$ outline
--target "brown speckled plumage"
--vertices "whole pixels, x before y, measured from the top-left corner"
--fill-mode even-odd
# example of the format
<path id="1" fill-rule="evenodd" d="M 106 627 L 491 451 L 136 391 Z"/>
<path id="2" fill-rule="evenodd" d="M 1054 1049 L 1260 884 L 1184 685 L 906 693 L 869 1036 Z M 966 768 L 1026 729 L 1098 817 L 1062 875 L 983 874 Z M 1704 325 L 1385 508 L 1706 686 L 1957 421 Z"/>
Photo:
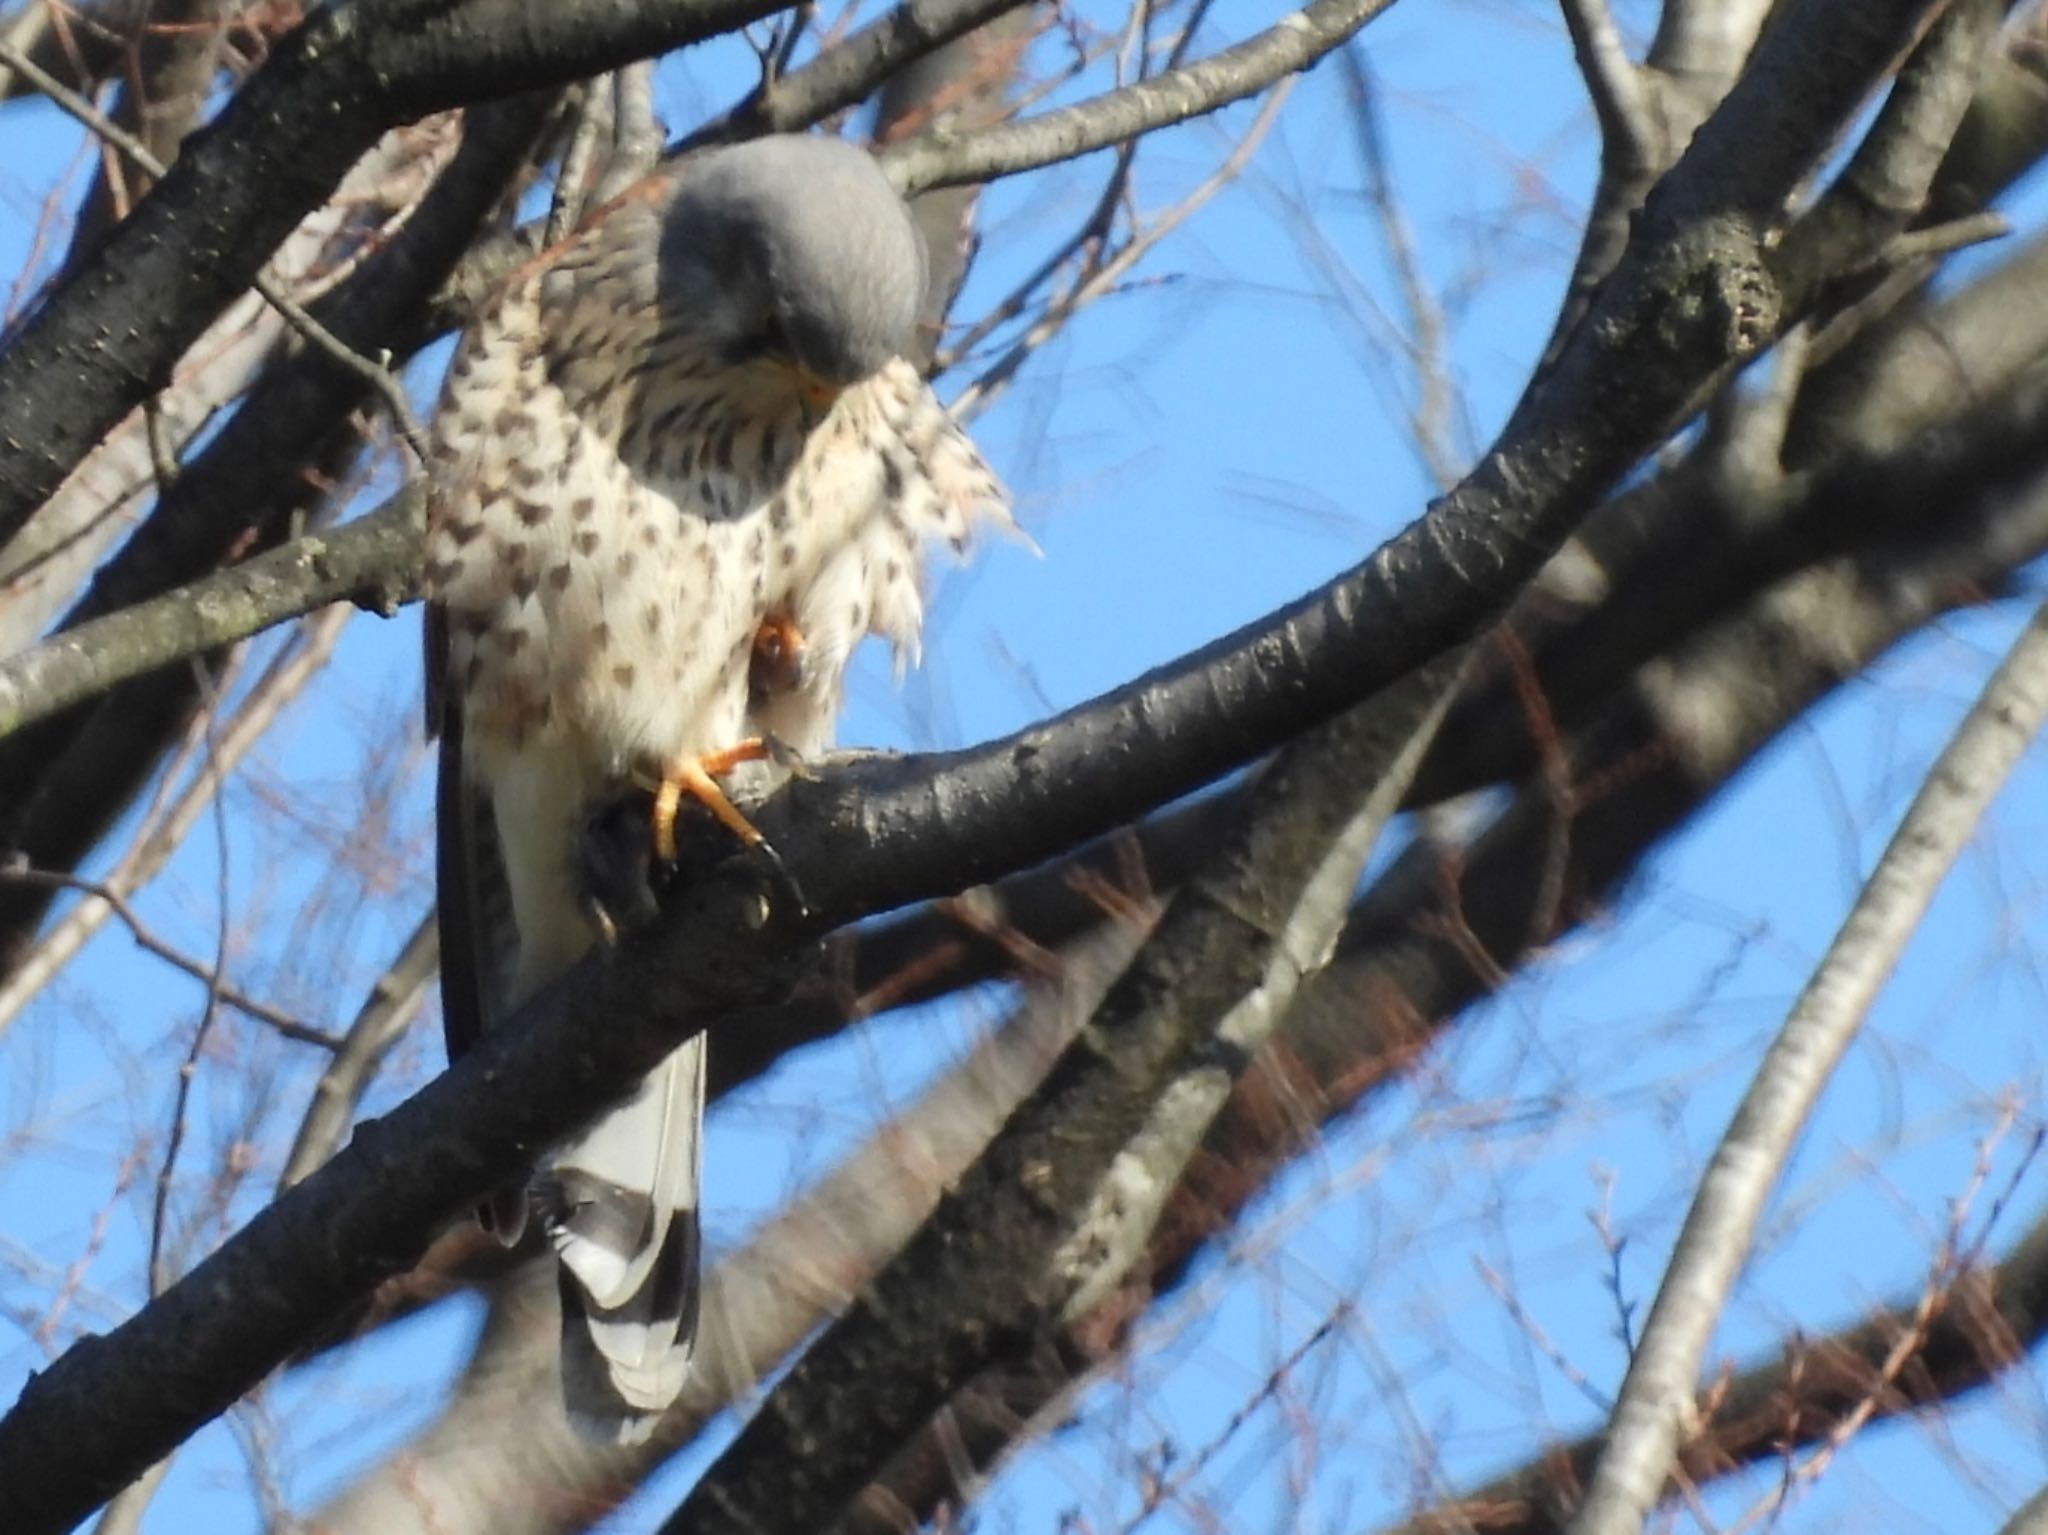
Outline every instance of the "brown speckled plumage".
<path id="1" fill-rule="evenodd" d="M 576 839 L 589 812 L 674 763 L 767 731 L 803 753 L 829 744 L 849 653 L 870 632 L 914 656 L 923 612 L 919 575 L 928 541 L 963 549 L 977 519 L 1008 520 L 998 482 L 911 364 L 904 360 L 923 262 L 908 215 L 865 154 L 832 140 L 782 138 L 707 153 L 639 186 L 514 277 L 457 351 L 433 431 L 427 543 L 430 691 L 444 736 L 441 868 L 451 1050 L 575 961 L 596 940 L 576 874 Z M 602 1433 L 637 1435 L 680 1389 L 694 1315 L 700 1041 L 666 1062 L 637 1097 L 554 1156 L 537 1200 L 565 1265 L 564 1384 L 572 1415 Z M 749 669 L 756 635 L 771 617 L 787 617 L 804 639 L 802 665 L 780 692 L 750 700 Z"/>

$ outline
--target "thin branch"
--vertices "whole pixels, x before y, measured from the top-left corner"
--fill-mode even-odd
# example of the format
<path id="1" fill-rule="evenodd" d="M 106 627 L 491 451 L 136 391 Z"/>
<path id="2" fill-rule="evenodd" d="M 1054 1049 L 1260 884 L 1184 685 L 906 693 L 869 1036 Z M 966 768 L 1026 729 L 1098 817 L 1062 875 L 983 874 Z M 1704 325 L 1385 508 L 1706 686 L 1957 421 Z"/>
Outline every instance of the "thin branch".
<path id="1" fill-rule="evenodd" d="M 930 132 L 884 149 L 879 158 L 905 193 L 994 179 L 1082 155 L 1217 109 L 1266 89 L 1281 79 L 1310 68 L 1389 7 L 1394 0 L 1314 0 L 1265 31 L 1205 59 L 1183 65 L 1077 105 L 972 133 Z"/>
<path id="2" fill-rule="evenodd" d="M 377 980 L 317 1082 L 279 1179 L 280 1190 L 297 1183 L 332 1156 L 349 1128 L 355 1112 L 383 1060 L 404 1033 L 425 1002 L 439 963 L 438 926 L 431 911 L 414 931 L 384 974 Z"/>
<path id="3" fill-rule="evenodd" d="M 0 737 L 181 659 L 204 654 L 336 601 L 348 601 L 388 616 L 416 595 L 419 578 L 420 491 L 412 486 L 338 529 L 315 533 L 157 597 L 63 631 L 37 646 L 0 662 Z"/>
<path id="4" fill-rule="evenodd" d="M 205 971 L 206 998 L 176 1076 L 171 1117 L 153 1189 L 146 1266 L 147 1292 L 152 1299 L 161 1294 L 171 1278 L 171 1265 L 165 1250 L 170 1201 L 179 1155 L 186 1135 L 190 1097 L 205 1046 L 218 1019 L 224 991 L 223 978 L 231 932 L 232 908 L 229 898 L 229 851 L 224 804 L 224 785 L 211 731 L 210 712 L 203 772 L 212 779 L 210 798 L 215 835 L 216 887 L 216 938 L 214 963 Z M 202 687 L 210 687 L 209 680 L 202 677 Z"/>
<path id="5" fill-rule="evenodd" d="M 1455 484 L 1467 461 L 1451 440 L 1455 391 L 1450 374 L 1445 319 L 1441 304 L 1424 277 L 1405 210 L 1393 187 L 1380 123 L 1378 93 L 1361 47 L 1355 43 L 1341 54 L 1344 78 L 1356 124 L 1356 134 L 1368 197 L 1407 313 L 1410 330 L 1401 343 L 1413 362 L 1416 391 L 1410 419 L 1413 437 L 1424 466 L 1440 489 Z"/>
<path id="6" fill-rule="evenodd" d="M 225 727 L 214 733 L 214 757 L 224 774 L 241 760 L 327 663 L 348 613 L 339 609 L 306 623 L 243 697 Z M 38 937 L 34 948 L 22 956 L 0 983 L 0 1035 L 5 1033 L 22 1011 L 60 969 L 71 960 L 114 912 L 111 904 L 90 894 Z M 199 774 L 168 805 L 150 810 L 128 849 L 101 882 L 109 892 L 129 899 L 158 873 L 197 822 L 209 802 L 209 775 Z M 205 720 L 195 720 L 190 734 L 195 747 L 208 731 Z M 163 793 L 167 796 L 180 771 L 175 762 L 163 781 Z"/>
<path id="7" fill-rule="evenodd" d="M 1572 1535 L 1634 1535 L 1660 1498 L 1678 1447 L 1687 1431 L 1695 1386 L 1709 1339 L 1754 1235 L 1764 1204 L 1815 1102 L 1974 827 L 2048 714 L 2048 604 L 2036 612 L 1935 765 L 1837 937 L 1773 1044 L 1701 1181 L 1612 1417 L 1610 1438 Z"/>
<path id="8" fill-rule="evenodd" d="M 1072 288 L 1056 297 L 1026 332 L 957 396 L 953 409 L 963 417 L 973 417 L 990 406 L 1034 352 L 1054 337 L 1081 309 L 1111 293 L 1149 252 L 1241 174 L 1269 133 L 1295 84 L 1290 78 L 1273 87 L 1251 124 L 1216 169 L 1185 197 L 1128 238 L 1112 255 L 1096 249 Z M 1097 208 L 1106 215 L 1122 185 L 1130 160 L 1120 156 L 1119 166 Z M 1089 233 L 1085 227 L 1074 243 L 1085 243 Z"/>
<path id="9" fill-rule="evenodd" d="M 576 94 L 573 123 L 566 136 L 555 177 L 550 208 L 540 235 L 543 248 L 551 248 L 574 231 L 591 199 L 593 172 L 600 141 L 609 138 L 615 98 L 607 76 L 587 81 Z"/>
<path id="10" fill-rule="evenodd" d="M 641 61 L 614 71 L 610 78 L 612 97 L 612 141 L 592 197 L 600 204 L 622 193 L 630 184 L 658 168 L 664 145 L 664 135 L 654 100 L 654 67 L 651 61 Z"/>
<path id="11" fill-rule="evenodd" d="M 1878 254 L 1875 265 L 1894 267 L 2003 239 L 2012 233 L 2011 221 L 1999 211 L 1987 210 L 1939 223 L 1906 231 L 1894 237 Z"/>
<path id="12" fill-rule="evenodd" d="M 4 38 L 48 67 L 75 72 L 67 83 L 86 89 L 97 87 L 137 43 L 148 16 L 147 0 L 122 0 L 85 9 L 57 4 L 54 0 L 28 0 L 6 18 Z M 31 91 L 6 71 L 0 69 L 0 104 L 30 95 Z"/>
<path id="13" fill-rule="evenodd" d="M 1930 28 L 1906 62 L 1869 131 L 1846 165 L 1811 209 L 1792 224 L 1773 260 L 1781 279 L 1796 292 L 1865 271 L 1924 209 L 1943 159 L 1974 98 L 2002 18 L 2001 0 L 1955 0 Z"/>
<path id="14" fill-rule="evenodd" d="M 209 1010 L 216 999 L 272 1029 L 282 1037 L 333 1052 L 342 1048 L 342 1039 L 331 1032 L 306 1023 L 252 997 L 223 981 L 219 965 L 210 964 L 182 951 L 156 934 L 138 915 L 126 895 L 106 883 L 51 871 L 39 870 L 16 863 L 0 867 L 0 880 L 78 892 L 104 904 L 129 931 L 137 946 L 200 982 L 207 990 Z"/>
<path id="15" fill-rule="evenodd" d="M 1656 164 L 1660 139 L 1641 72 L 1630 58 L 1606 0 L 1560 0 L 1582 75 L 1602 128 L 1603 152 L 1625 166 L 1644 167 Z"/>
<path id="16" fill-rule="evenodd" d="M 837 111 L 864 101 L 900 70 L 1020 5 L 1020 0 L 906 0 L 797 69 L 763 81 L 755 91 L 728 112 L 690 132 L 675 148 L 684 151 L 708 144 L 804 128 Z"/>

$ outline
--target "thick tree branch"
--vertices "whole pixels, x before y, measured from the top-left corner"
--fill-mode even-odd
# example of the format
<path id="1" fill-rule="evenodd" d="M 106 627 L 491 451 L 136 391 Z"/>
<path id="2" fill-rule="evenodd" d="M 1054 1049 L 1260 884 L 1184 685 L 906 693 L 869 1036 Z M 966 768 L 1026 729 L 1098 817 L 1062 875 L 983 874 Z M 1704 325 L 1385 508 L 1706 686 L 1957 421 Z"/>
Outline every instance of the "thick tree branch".
<path id="1" fill-rule="evenodd" d="M 748 1535 L 761 1529 L 829 1529 L 893 1451 L 959 1388 L 992 1362 L 1034 1352 L 1040 1340 L 1120 1289 L 1149 1242 L 1166 1200 L 1236 1081 L 1331 948 L 1368 852 L 1402 796 L 1463 668 L 1447 656 L 1286 749 L 1265 772 L 1211 858 L 1170 903 L 1159 924 L 1039 1090 L 1019 1108 L 917 1234 L 812 1346 L 662 1528 L 673 1535 Z"/>
<path id="2" fill-rule="evenodd" d="M 1844 169 L 1815 204 L 1788 231 L 1774 261 L 1782 280 L 1795 293 L 1867 270 L 1921 213 L 1952 141 L 1977 92 L 1990 44 L 1997 35 L 2001 14 L 2000 0 L 1954 0 L 1909 58 L 1871 128 Z"/>
<path id="3" fill-rule="evenodd" d="M 1960 591 L 1998 583 L 2020 554 L 2007 538 L 1959 521 L 1942 536 L 1983 550 L 1985 564 L 1951 571 L 1923 550 L 1930 507 L 1954 508 L 1971 497 L 1995 497 L 2038 471 L 2043 412 L 2015 375 L 2048 347 L 2048 305 L 2037 303 L 2045 245 L 1980 280 L 1896 339 L 1895 351 L 1969 360 L 1970 395 L 1947 389 L 1901 396 L 1883 382 L 1898 371 L 1882 356 L 1863 402 L 1867 418 L 1886 422 L 1889 457 L 1867 462 L 1868 423 L 1838 422 L 1834 472 L 1801 477 L 1793 494 L 1748 483 L 1698 463 L 1682 464 L 1604 508 L 1580 537 L 1573 565 L 1597 570 L 1601 599 L 1591 607 L 1539 585 L 1509 618 L 1556 731 L 1601 733 L 1619 692 L 1698 630 L 1725 624 L 1795 572 L 1849 554 L 1922 571 L 1924 581 Z M 1235 788 L 1202 797 L 1063 858 L 961 896 L 835 936 L 834 951 L 790 1000 L 722 1037 L 711 1061 L 714 1097 L 758 1076 L 791 1051 L 837 1032 L 849 1020 L 920 1002 L 994 976 L 1042 973 L 1043 954 L 1112 916 L 1101 892 L 1169 892 L 1186 879 L 1237 813 Z M 1501 668 L 1457 705 L 1417 783 L 1416 805 L 1537 773 L 1539 749 L 1507 668 Z M 390 1317 L 448 1292 L 450 1257 L 435 1250 L 422 1263 L 431 1271 Z M 1639 814 L 1625 824 L 1659 835 L 1669 823 Z M 1487 947 L 1508 956 L 1515 943 L 1493 934 Z M 1654 751 L 1639 741 L 1619 753 L 1625 761 Z M 1769 661 L 1735 665 L 1734 674 L 1762 673 Z M 1919 621 L 1928 610 L 1911 606 L 1899 622 Z"/>
<path id="4" fill-rule="evenodd" d="M 1428 846 L 1380 882 L 1353 918 L 1339 962 L 1301 995 L 1279 1047 L 1267 1054 L 1211 1137 L 1197 1177 L 1181 1190 L 1152 1250 L 1153 1283 L 1163 1290 L 1323 1122 L 1346 1112 L 1427 1043 L 1431 1027 L 1491 990 L 1499 971 L 1474 972 L 1475 948 L 1507 966 L 1551 938 L 1557 922 L 1593 912 L 1645 854 L 1816 697 L 1951 602 L 1975 599 L 2048 544 L 2048 499 L 2040 484 L 2048 407 L 2038 377 L 1991 400 L 1943 392 L 1946 413 L 1895 445 L 1893 461 L 1799 482 L 1810 510 L 1740 514 L 1690 496 L 1664 508 L 1665 529 L 1697 523 L 1733 530 L 1780 518 L 1834 529 L 1855 522 L 1865 533 L 1853 558 L 1828 557 L 1774 589 L 1748 588 L 1745 605 L 1660 660 L 1638 648 L 1635 680 L 1610 679 L 1575 715 L 1577 782 L 1606 786 L 1565 810 L 1546 781 L 1524 790 L 1519 807 L 1459 859 L 1455 896 Z M 926 1511 L 955 1498 L 961 1461 L 984 1467 L 1017 1439 L 1036 1412 L 1099 1363 L 1150 1294 L 1137 1282 L 1073 1328 L 1067 1343 L 1017 1367 L 993 1371 L 963 1394 L 928 1455 L 912 1454 L 886 1478 L 900 1507 Z M 568 1473 L 545 1426 L 503 1419 L 504 1397 L 481 1387 L 461 1400 L 373 1507 L 385 1514 L 355 1527 L 382 1530 L 419 1496 L 431 1512 L 477 1483 L 493 1486 L 537 1455 L 564 1474 L 548 1486 L 563 1498 L 606 1497 L 617 1468 L 578 1459 Z M 1140 871 L 1162 887 L 1179 882 L 1169 858 L 1216 846 L 1214 822 L 1180 839 L 1172 824 L 1140 828 L 1148 853 L 1098 852 L 1112 878 Z M 739 1051 L 770 1058 L 786 1016 L 769 1014 L 722 1034 L 713 1058 L 723 1076 Z M 1681 542 L 1662 567 L 1634 564 L 1615 571 L 1616 597 L 1671 588 L 1672 572 L 1699 568 L 1696 551 Z M 1081 920 L 1096 908 L 1046 872 L 1049 918 Z M 906 958 L 953 926 L 941 913 L 905 917 Z M 526 1390 L 547 1390 L 551 1337 L 526 1337 Z M 1639 643 L 1618 629 L 1598 646 L 1577 644 L 1566 629 L 1554 648 L 1562 658 Z M 1013 953 L 984 935 L 967 944 L 976 963 L 996 964 Z M 1037 929 L 1035 906 L 1008 912 L 1029 936 L 1054 943 L 1060 930 Z M 1570 815 L 1569 863 L 1552 868 L 1560 813 Z M 1998 290 L 1977 296 L 1984 310 L 2015 312 Z M 555 1531 L 575 1521 L 533 1519 L 518 1528 Z M 1876 505 L 1870 487 L 1885 487 L 1897 504 Z M 896 1531 L 902 1519 L 891 1514 L 872 1527 Z M 416 1510 L 403 1529 L 431 1527 Z M 1210 800 L 1180 814 L 1212 814 Z M 1870 408 L 1889 412 L 1881 390 Z"/>
<path id="5" fill-rule="evenodd" d="M 1772 0 L 1715 0 L 1703 7 L 1688 0 L 1667 0 L 1646 61 L 1639 67 L 1630 64 L 1617 41 L 1597 44 L 1578 11 L 1599 12 L 1601 0 L 1565 0 L 1566 17 L 1602 130 L 1600 170 L 1573 270 L 1544 356 L 1548 365 L 1583 318 L 1594 294 L 1627 245 L 1630 223 L 1655 182 L 1680 156 L 1694 133 L 1736 80 L 1768 12 Z M 1643 109 L 1616 124 L 1602 104 L 1602 72 L 1628 69 Z M 1602 64 L 1599 52 L 1609 53 L 1613 63 Z"/>
<path id="6" fill-rule="evenodd" d="M 1805 709 L 1954 602 L 1978 600 L 2048 548 L 2048 373 L 2039 367 L 1996 399 L 1957 408 L 1976 423 L 1969 440 L 1903 447 L 1888 469 L 1905 521 L 1884 513 L 1853 554 L 1831 555 L 1758 590 L 1660 655 L 1638 651 L 1635 675 L 1609 683 L 1554 749 L 1568 766 L 1566 795 L 1533 763 L 1513 805 L 1474 841 L 1446 850 L 1421 841 L 1371 887 L 1354 912 L 1337 959 L 1305 989 L 1281 1035 L 1225 1113 L 1154 1243 L 1151 1286 L 1136 1283 L 1033 1357 L 993 1370 L 957 1397 L 944 1422 L 908 1445 L 855 1531 L 877 1535 L 962 1498 L 961 1470 L 986 1470 L 1015 1443 L 1050 1426 L 1038 1418 L 1123 1347 L 1130 1325 L 1324 1126 L 1353 1110 L 1401 1072 L 1465 1007 L 1494 993 L 1503 975 L 1600 910 L 1653 850 Z M 1858 467 L 1807 483 L 1808 520 L 1827 525 L 1869 509 L 1868 485 L 1888 475 Z M 1669 590 L 1670 580 L 1640 573 L 1651 590 Z"/>
<path id="7" fill-rule="evenodd" d="M 1892 3 L 1843 6 L 1831 0 L 1786 0 L 1723 103 L 1700 128 L 1683 157 L 1686 175 L 1660 183 L 1645 210 L 1657 219 L 1732 217 L 1761 228 L 1781 222 L 1794 189 L 1824 160 L 1847 124 L 1929 19 L 1946 8 L 1950 0 L 1896 0 Z M 1844 54 L 1859 61 L 1856 70 L 1841 67 Z"/>

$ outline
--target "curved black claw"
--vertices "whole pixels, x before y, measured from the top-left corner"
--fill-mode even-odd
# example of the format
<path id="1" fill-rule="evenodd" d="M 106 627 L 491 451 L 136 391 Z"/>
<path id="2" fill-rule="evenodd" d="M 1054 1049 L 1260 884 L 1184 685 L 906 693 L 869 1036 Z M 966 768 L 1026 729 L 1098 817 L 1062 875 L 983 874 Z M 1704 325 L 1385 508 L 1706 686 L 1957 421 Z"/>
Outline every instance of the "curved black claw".
<path id="1" fill-rule="evenodd" d="M 604 941 L 615 945 L 621 937 L 651 922 L 659 913 L 654 884 L 654 858 L 648 795 L 632 792 L 595 809 L 585 820 L 576 839 L 575 862 L 583 900 Z"/>
<path id="2" fill-rule="evenodd" d="M 785 905 L 790 919 L 800 918 L 808 914 L 808 906 L 800 886 L 783 859 L 772 843 L 764 839 L 746 849 L 746 855 L 757 859 L 768 875 L 773 889 L 770 898 Z"/>

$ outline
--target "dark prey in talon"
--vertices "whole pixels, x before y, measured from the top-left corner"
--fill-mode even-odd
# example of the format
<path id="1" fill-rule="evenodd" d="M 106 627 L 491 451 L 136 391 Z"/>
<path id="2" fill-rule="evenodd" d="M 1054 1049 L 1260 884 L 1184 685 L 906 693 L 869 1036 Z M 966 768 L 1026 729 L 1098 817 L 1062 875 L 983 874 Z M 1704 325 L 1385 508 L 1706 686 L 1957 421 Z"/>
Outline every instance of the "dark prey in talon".
<path id="1" fill-rule="evenodd" d="M 653 833 L 648 795 L 633 792 L 596 808 L 585 818 L 576 841 L 577 868 L 584 896 L 603 941 L 614 945 L 624 936 L 653 921 L 659 913 L 654 883 Z"/>
<path id="2" fill-rule="evenodd" d="M 697 799 L 757 851 L 761 836 L 727 799 L 718 777 L 764 755 L 770 735 L 810 759 L 832 742 L 849 654 L 870 633 L 914 656 L 923 617 L 921 572 L 927 544 L 962 546 L 977 525 L 1010 526 L 1003 490 L 913 363 L 927 260 L 916 223 L 871 156 L 835 138 L 780 135 L 683 157 L 609 203 L 591 223 L 511 274 L 456 350 L 431 434 L 425 551 L 429 728 L 440 732 L 439 860 L 444 1016 L 453 1057 L 600 943 L 650 914 L 684 797 Z M 644 1439 L 684 1385 L 694 1337 L 703 1038 L 682 1044 L 629 1098 L 552 1150 L 536 1176 L 551 1195 L 543 1221 L 561 1262 L 563 1399 L 578 1428 L 603 1441 Z M 680 878 L 697 875 L 698 847 L 732 848 L 689 831 Z"/>
<path id="3" fill-rule="evenodd" d="M 780 695 L 792 693 L 802 687 L 806 647 L 804 637 L 787 613 L 770 614 L 756 634 L 750 661 L 749 683 L 750 699 L 756 708 Z"/>

